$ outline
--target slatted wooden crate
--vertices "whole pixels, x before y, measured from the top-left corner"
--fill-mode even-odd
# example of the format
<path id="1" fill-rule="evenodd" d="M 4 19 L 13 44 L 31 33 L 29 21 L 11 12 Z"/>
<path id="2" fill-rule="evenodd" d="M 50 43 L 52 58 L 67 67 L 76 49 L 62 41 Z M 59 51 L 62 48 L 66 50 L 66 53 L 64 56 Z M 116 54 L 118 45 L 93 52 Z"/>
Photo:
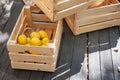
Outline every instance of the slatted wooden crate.
<path id="1" fill-rule="evenodd" d="M 33 0 L 36 5 L 46 14 L 49 18 L 50 19 L 53 21 L 55 21 L 63 18 L 73 14 L 79 11 L 87 9 L 94 1 L 97 1 L 95 0 Z"/>
<path id="2" fill-rule="evenodd" d="M 79 12 L 66 18 L 65 19 L 73 33 L 75 34 L 73 35 L 77 35 L 79 34 L 88 32 L 92 31 L 106 28 L 118 25 L 120 25 L 120 5 L 119 1 L 115 0 L 105 0 L 104 2 L 96 6 L 92 6 L 92 8 Z"/>
<path id="3" fill-rule="evenodd" d="M 62 25 L 62 20 L 60 20 L 57 22 L 50 22 L 50 20 L 43 14 L 39 8 L 35 7 L 33 7 L 25 6 L 22 11 L 14 28 L 9 40 L 8 39 L 7 47 L 9 52 L 9 56 L 11 61 L 11 64 L 12 68 L 19 69 L 33 70 L 46 71 L 54 72 L 56 67 L 57 58 L 60 44 L 62 33 L 63 26 Z M 31 46 L 21 45 L 17 43 L 17 36 L 23 32 L 26 27 L 29 27 L 36 31 L 41 29 L 45 30 L 48 34 L 51 41 L 51 42 L 47 44 L 48 45 L 44 47 L 40 46 Z M 38 55 L 26 54 L 24 53 L 29 50 L 32 50 L 36 52 L 37 52 Z M 30 32 L 28 31 L 27 30 L 25 34 L 27 34 Z"/>

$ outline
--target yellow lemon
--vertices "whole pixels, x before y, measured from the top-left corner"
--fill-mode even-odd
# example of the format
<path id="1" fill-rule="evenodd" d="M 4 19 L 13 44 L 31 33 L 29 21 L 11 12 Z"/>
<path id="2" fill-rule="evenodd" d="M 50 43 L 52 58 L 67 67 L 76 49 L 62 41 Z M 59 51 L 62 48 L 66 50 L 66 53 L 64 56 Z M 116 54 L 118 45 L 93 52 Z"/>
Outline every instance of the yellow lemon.
<path id="1" fill-rule="evenodd" d="M 30 38 L 31 38 L 35 37 L 40 38 L 40 36 L 38 32 L 33 32 L 30 34 Z"/>
<path id="2" fill-rule="evenodd" d="M 45 45 L 50 42 L 49 38 L 43 38 L 42 40 L 42 44 Z"/>
<path id="3" fill-rule="evenodd" d="M 30 44 L 36 46 L 40 46 L 41 44 L 41 40 L 39 38 L 35 37 L 30 40 Z"/>
<path id="4" fill-rule="evenodd" d="M 46 31 L 42 30 L 41 30 L 38 32 L 39 34 L 42 39 L 47 37 L 48 39 L 48 35 Z"/>
<path id="5" fill-rule="evenodd" d="M 31 54 L 35 55 L 38 54 L 36 51 L 31 50 L 27 51 Z"/>
<path id="6" fill-rule="evenodd" d="M 22 34 L 23 35 L 19 35 L 17 41 L 18 39 L 18 43 L 21 44 L 25 45 L 27 43 L 27 39 L 26 35 Z"/>

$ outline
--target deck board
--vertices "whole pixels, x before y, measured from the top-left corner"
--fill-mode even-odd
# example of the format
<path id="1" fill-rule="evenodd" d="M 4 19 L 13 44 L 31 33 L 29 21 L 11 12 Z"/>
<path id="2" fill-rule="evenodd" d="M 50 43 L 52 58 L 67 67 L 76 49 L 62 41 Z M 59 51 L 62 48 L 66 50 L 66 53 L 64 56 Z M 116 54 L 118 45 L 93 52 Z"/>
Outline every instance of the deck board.
<path id="1" fill-rule="evenodd" d="M 100 63 L 100 59 L 99 46 L 99 38 L 98 31 L 96 31 L 94 32 L 88 33 L 88 42 L 89 40 L 88 45 L 88 50 L 89 64 L 89 80 L 102 80 L 101 77 Z"/>
<path id="2" fill-rule="evenodd" d="M 5 47 L 2 53 L 3 53 L 0 57 L 0 71 L 2 71 L 2 73 L 6 73 L 5 72 L 8 67 L 9 63 L 9 58 L 7 52 L 7 48 Z M 4 76 L 5 75 L 1 76 L 4 77 Z"/>
<path id="3" fill-rule="evenodd" d="M 115 79 L 116 80 L 120 80 L 120 74 L 117 69 L 118 66 L 120 66 L 120 32 L 118 28 L 119 27 L 113 27 L 115 28 L 110 28 L 110 39 L 111 49 L 113 62 L 114 67 L 113 65 L 114 73 L 115 77 L 114 75 Z M 114 48 L 118 48 L 118 52 L 116 52 L 115 53 Z"/>
<path id="4" fill-rule="evenodd" d="M 36 80 L 34 79 L 39 80 L 43 80 L 43 72 L 36 71 L 32 71 L 30 76 L 29 80 Z"/>
<path id="5" fill-rule="evenodd" d="M 86 50 L 87 44 L 87 36 L 88 35 L 84 34 L 80 36 L 77 36 L 75 37 L 74 46 L 73 54 L 72 61 L 71 69 L 70 74 L 70 80 L 87 80 L 87 48 Z"/>
<path id="6" fill-rule="evenodd" d="M 99 37 L 100 51 L 100 60 L 101 64 L 100 62 L 101 66 L 100 64 L 101 67 L 101 70 L 102 80 L 114 80 L 113 71 L 113 67 L 111 53 L 110 47 L 109 36 L 109 29 L 107 29 L 99 31 Z"/>
<path id="7" fill-rule="evenodd" d="M 102 30 L 100 30 L 83 34 L 76 36 L 74 36 L 68 26 L 64 20 L 63 26 L 64 26 L 61 43 L 60 46 L 58 59 L 57 63 L 57 67 L 55 72 L 48 72 L 36 71 L 26 70 L 12 69 L 11 66 L 10 62 L 6 45 L 6 41 L 4 44 L 0 45 L 0 80 L 120 80 L 120 74 L 117 70 L 117 67 L 120 66 L 120 28 L 119 26 Z M 4 27 L 2 31 L 11 34 L 12 31 L 20 13 L 22 8 L 24 4 L 20 1 L 22 0 L 15 0 L 15 2 L 12 8 L 12 13 L 8 21 L 4 26 Z M 119 51 L 117 52 L 114 51 L 114 48 L 118 47 Z"/>

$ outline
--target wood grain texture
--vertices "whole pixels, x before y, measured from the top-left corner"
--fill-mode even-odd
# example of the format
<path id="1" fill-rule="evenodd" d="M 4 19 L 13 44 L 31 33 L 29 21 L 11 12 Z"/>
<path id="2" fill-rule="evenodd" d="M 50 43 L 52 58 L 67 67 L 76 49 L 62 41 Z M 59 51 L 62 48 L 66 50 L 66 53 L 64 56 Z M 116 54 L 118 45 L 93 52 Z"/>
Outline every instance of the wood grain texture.
<path id="1" fill-rule="evenodd" d="M 93 32 L 89 33 L 88 34 L 88 50 L 89 64 L 89 80 L 102 80 L 101 77 L 100 63 L 100 59 L 99 46 L 99 38 L 98 31 Z"/>
<path id="2" fill-rule="evenodd" d="M 120 66 L 120 31 L 118 27 L 113 27 L 115 28 L 110 28 L 110 42 L 112 55 L 113 63 L 113 67 L 115 78 L 115 80 L 119 80 L 120 78 L 120 73 L 119 73 L 117 68 Z M 115 53 L 114 48 L 118 48 L 118 52 L 116 52 Z"/>
<path id="3" fill-rule="evenodd" d="M 101 70 L 102 80 L 114 80 L 113 66 L 112 61 L 112 56 L 110 48 L 109 35 L 109 30 L 107 29 L 105 30 L 103 30 L 99 31 L 99 39 L 100 53 L 100 62 L 101 66 L 100 64 Z"/>

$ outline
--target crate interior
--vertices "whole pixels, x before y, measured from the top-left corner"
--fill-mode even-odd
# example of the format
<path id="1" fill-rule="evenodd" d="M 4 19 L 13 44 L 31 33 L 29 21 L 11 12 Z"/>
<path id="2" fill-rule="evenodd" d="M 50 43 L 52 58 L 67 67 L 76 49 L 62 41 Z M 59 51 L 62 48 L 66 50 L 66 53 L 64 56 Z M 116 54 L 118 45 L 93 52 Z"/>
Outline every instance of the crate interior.
<path id="1" fill-rule="evenodd" d="M 15 31 L 14 29 L 14 33 L 12 37 L 11 36 L 11 40 L 16 40 L 18 35 L 22 34 L 23 33 L 28 36 L 32 31 L 34 31 L 45 30 L 48 34 L 49 38 L 51 41 L 52 44 L 54 41 L 55 34 L 56 32 L 57 22 L 51 22 L 43 13 L 40 9 L 35 6 L 30 8 L 30 13 L 24 14 L 28 11 L 29 13 L 29 7 L 28 9 L 24 9 L 23 13 L 22 13 L 20 18 L 17 24 L 18 24 L 18 27 Z"/>
<path id="2" fill-rule="evenodd" d="M 46 44 L 48 45 L 44 47 L 40 46 L 31 46 L 30 49 L 36 50 L 37 51 L 41 51 L 37 49 L 40 47 L 40 49 L 43 49 L 49 52 L 51 53 L 49 53 L 45 52 L 40 54 L 45 55 L 49 55 L 47 56 L 52 55 L 53 55 L 55 54 L 51 52 L 55 49 L 54 48 L 53 46 L 57 43 L 55 43 L 56 36 L 57 22 L 56 23 L 52 22 L 51 23 L 47 17 L 45 17 L 45 15 L 38 9 L 40 8 L 34 7 L 29 8 L 31 9 L 27 8 L 29 9 L 24 8 L 21 13 L 16 24 L 14 29 L 12 33 L 8 42 L 8 45 L 11 46 L 20 46 L 24 51 L 25 49 L 23 47 L 27 48 L 28 50 L 30 48 L 26 46 L 27 45 L 22 45 L 17 43 L 17 39 L 18 35 L 22 34 L 23 33 L 28 36 L 29 36 L 29 35 L 31 31 L 31 29 L 35 31 L 44 30 L 47 32 L 50 40 L 50 43 Z M 26 11 L 28 11 L 27 16 L 26 13 L 25 15 Z M 10 50 L 11 52 L 12 50 L 13 52 L 13 49 L 11 50 L 11 47 Z M 29 16 L 31 15 L 31 17 L 27 17 Z M 14 51 L 17 51 L 17 50 L 14 50 Z M 29 12 L 30 9 L 30 14 Z M 19 49 L 18 52 L 19 51 L 20 51 Z M 22 52 L 24 52 L 23 50 Z"/>
<path id="3" fill-rule="evenodd" d="M 119 3 L 119 1 L 117 0 L 100 0 L 102 1 L 98 0 L 98 2 L 96 1 L 97 2 L 90 6 L 92 7 L 89 8 L 94 8 L 104 6 L 114 4 Z"/>

